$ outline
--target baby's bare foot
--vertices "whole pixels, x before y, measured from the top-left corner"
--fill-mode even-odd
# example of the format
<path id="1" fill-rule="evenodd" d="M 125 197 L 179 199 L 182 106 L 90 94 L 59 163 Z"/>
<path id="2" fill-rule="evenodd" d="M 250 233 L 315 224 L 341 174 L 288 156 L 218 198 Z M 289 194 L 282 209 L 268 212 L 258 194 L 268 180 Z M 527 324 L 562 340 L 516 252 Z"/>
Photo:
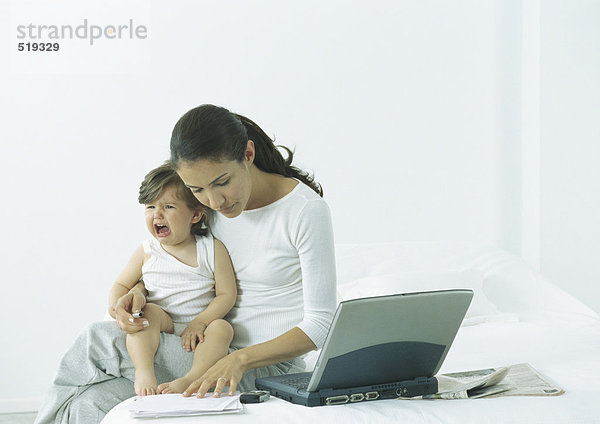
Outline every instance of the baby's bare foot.
<path id="1" fill-rule="evenodd" d="M 158 394 L 157 387 L 157 381 L 155 377 L 154 372 L 148 372 L 140 371 L 136 370 L 135 374 L 135 378 L 134 387 L 136 394 L 142 396 L 153 395 Z"/>
<path id="2" fill-rule="evenodd" d="M 175 393 L 183 393 L 189 386 L 189 385 L 193 383 L 195 379 L 194 377 L 190 377 L 186 375 L 180 378 L 174 380 L 170 382 L 163 383 L 158 386 L 157 392 L 162 394 Z"/>

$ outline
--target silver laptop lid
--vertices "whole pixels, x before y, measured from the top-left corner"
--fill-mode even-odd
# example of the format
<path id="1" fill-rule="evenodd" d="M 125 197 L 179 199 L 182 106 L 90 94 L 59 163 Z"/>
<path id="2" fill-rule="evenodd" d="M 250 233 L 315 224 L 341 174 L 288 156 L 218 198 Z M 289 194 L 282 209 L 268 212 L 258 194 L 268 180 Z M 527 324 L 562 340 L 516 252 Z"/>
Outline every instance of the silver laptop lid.
<path id="1" fill-rule="evenodd" d="M 435 375 L 441 366 L 460 326 L 473 296 L 473 291 L 465 289 L 408 293 L 350 300 L 339 304 L 307 390 L 312 391 L 328 388 L 343 388 L 394 382 Z"/>

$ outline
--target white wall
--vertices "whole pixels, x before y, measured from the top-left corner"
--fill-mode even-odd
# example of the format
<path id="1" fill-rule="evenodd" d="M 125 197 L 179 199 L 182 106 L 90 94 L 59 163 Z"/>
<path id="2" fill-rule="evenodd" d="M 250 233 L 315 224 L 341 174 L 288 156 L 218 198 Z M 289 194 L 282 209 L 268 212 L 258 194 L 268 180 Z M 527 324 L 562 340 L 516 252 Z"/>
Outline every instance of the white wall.
<path id="1" fill-rule="evenodd" d="M 0 72 L 1 141 L 4 158 L 0 172 L 3 230 L 1 287 L 9 293 L 0 300 L 0 373 L 9 384 L 0 386 L 0 411 L 36 408 L 53 377 L 58 360 L 84 326 L 103 317 L 108 289 L 135 246 L 146 236 L 140 206 L 136 204 L 137 190 L 144 173 L 167 157 L 170 132 L 178 117 L 190 108 L 205 102 L 220 104 L 254 119 L 281 144 L 296 148 L 298 164 L 315 173 L 332 209 L 337 242 L 462 239 L 493 243 L 520 254 L 522 238 L 521 202 L 521 9 L 519 1 L 376 1 L 349 6 L 347 2 L 302 1 L 295 4 L 255 0 L 248 2 L 141 2 L 63 2 L 49 6 L 28 2 L 2 3 L 3 56 L 10 59 Z M 147 40 L 99 40 L 93 47 L 80 40 L 62 40 L 60 53 L 21 53 L 16 50 L 15 26 L 21 24 L 80 24 L 84 18 L 102 25 L 126 23 L 130 18 L 149 27 Z"/>
<path id="2" fill-rule="evenodd" d="M 542 2 L 540 18 L 541 24 L 541 174 L 541 271 L 551 280 L 570 292 L 596 310 L 600 312 L 600 270 L 598 266 L 600 247 L 600 114 L 600 2 L 585 0 L 570 2 L 551 0 Z"/>

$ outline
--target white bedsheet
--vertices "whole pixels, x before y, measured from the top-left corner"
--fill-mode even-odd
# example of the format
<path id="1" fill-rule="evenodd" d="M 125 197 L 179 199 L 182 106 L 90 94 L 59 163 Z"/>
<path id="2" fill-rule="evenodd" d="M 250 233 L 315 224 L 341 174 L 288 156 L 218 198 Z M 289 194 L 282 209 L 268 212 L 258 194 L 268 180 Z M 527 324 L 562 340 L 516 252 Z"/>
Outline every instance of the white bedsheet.
<path id="1" fill-rule="evenodd" d="M 344 296 L 357 287 L 356 280 L 362 279 L 366 282 L 395 273 L 405 273 L 397 281 L 413 281 L 411 275 L 423 282 L 433 275 L 436 285 L 445 274 L 455 279 L 455 273 L 475 270 L 481 273 L 481 281 L 470 280 L 482 297 L 483 306 L 476 314 L 486 318 L 461 328 L 440 372 L 451 372 L 509 365 L 526 362 L 565 390 L 565 395 L 549 397 L 514 397 L 468 400 L 385 400 L 333 406 L 310 408 L 296 405 L 274 398 L 263 404 L 246 405 L 242 414 L 204 418 L 213 423 L 263 423 L 272 421 L 301 424 L 326 422 L 351 423 L 374 422 L 439 423 L 554 423 L 559 424 L 600 423 L 600 318 L 588 308 L 545 280 L 526 266 L 521 260 L 498 249 L 460 244 L 400 243 L 388 245 L 338 246 L 338 291 Z M 127 400 L 115 407 L 104 419 L 103 424 L 137 423 L 141 421 L 129 417 Z M 144 423 L 172 424 L 197 423 L 199 418 L 163 418 L 159 420 L 144 419 Z"/>
<path id="2" fill-rule="evenodd" d="M 554 423 L 558 424 L 591 423 L 600 423 L 600 390 L 597 385 L 600 375 L 600 323 L 593 323 L 577 327 L 536 322 L 513 322 L 509 323 L 491 323 L 461 328 L 440 372 L 448 372 L 514 364 L 521 362 L 528 362 L 544 375 L 551 379 L 565 390 L 565 394 L 554 397 L 519 397 L 467 400 L 386 400 L 357 404 L 310 408 L 296 405 L 274 398 L 265 403 L 256 405 L 245 405 L 245 413 L 228 416 L 210 417 L 211 423 L 265 423 L 275 418 L 280 422 L 292 423 L 329 422 L 357 423 L 364 422 L 387 422 L 399 420 L 411 423 Z M 125 401 L 112 410 L 102 423 L 141 423 L 130 417 L 127 408 L 129 401 Z M 156 423 L 177 424 L 198 422 L 198 418 L 164 418 Z"/>

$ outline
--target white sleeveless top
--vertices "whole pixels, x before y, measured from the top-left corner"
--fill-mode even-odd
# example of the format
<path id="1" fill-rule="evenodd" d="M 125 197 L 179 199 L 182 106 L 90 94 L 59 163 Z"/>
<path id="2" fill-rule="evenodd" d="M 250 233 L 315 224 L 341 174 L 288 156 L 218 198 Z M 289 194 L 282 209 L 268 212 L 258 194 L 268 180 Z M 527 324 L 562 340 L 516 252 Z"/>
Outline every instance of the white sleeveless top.
<path id="1" fill-rule="evenodd" d="M 215 296 L 214 267 L 214 241 L 211 235 L 205 236 L 196 236 L 196 246 L 198 267 L 192 267 L 181 262 L 173 256 L 166 252 L 157 240 L 153 238 L 143 242 L 144 253 L 151 256 L 142 267 L 143 278 L 148 294 L 147 301 L 158 305 L 169 314 L 174 324 L 188 324 L 201 312 L 205 309 Z"/>

